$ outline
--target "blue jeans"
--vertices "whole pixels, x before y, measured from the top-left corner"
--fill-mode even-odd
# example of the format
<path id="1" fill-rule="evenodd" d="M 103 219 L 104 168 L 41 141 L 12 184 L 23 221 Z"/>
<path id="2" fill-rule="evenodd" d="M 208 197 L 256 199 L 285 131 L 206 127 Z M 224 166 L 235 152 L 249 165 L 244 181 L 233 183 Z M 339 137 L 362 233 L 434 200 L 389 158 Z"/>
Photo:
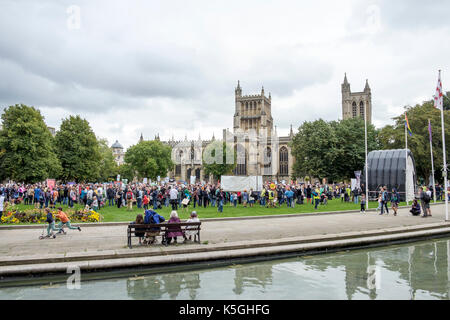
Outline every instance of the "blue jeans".
<path id="1" fill-rule="evenodd" d="M 235 200 L 237 199 L 233 200 L 233 204 L 235 208 L 237 205 L 237 200 Z"/>
<path id="2" fill-rule="evenodd" d="M 265 198 L 266 197 L 262 197 L 260 200 L 260 204 L 261 206 L 265 206 L 265 201 L 266 203 Z"/>
<path id="3" fill-rule="evenodd" d="M 137 198 L 137 208 L 141 209 L 142 205 L 142 199 L 141 198 Z"/>
<path id="4" fill-rule="evenodd" d="M 223 210 L 223 200 L 220 200 L 218 203 L 218 212 L 221 212 L 222 214 Z"/>
<path id="5" fill-rule="evenodd" d="M 67 205 L 68 203 L 68 197 L 64 197 L 63 200 L 63 205 Z"/>
<path id="6" fill-rule="evenodd" d="M 359 196 L 354 196 L 354 203 L 357 204 L 358 204 L 359 200 Z"/>
<path id="7" fill-rule="evenodd" d="M 215 207 L 216 201 L 217 200 L 213 198 L 211 201 L 211 205 L 214 207 Z"/>

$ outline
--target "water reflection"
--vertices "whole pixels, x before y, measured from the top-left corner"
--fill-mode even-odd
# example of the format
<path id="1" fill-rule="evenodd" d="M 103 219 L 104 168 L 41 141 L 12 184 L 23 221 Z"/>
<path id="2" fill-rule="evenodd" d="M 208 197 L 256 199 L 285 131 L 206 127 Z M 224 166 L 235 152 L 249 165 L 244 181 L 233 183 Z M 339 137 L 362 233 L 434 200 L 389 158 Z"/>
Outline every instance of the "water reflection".
<path id="1" fill-rule="evenodd" d="M 450 240 L 437 240 L 411 245 L 394 246 L 368 250 L 363 250 L 264 262 L 198 271 L 171 273 L 147 276 L 132 276 L 121 279 L 83 282 L 81 292 L 66 289 L 64 285 L 47 288 L 41 286 L 0 289 L 0 299 L 40 299 L 44 298 L 63 299 L 75 299 L 81 296 L 86 299 L 199 299 L 251 299 L 373 299 L 450 299 Z"/>

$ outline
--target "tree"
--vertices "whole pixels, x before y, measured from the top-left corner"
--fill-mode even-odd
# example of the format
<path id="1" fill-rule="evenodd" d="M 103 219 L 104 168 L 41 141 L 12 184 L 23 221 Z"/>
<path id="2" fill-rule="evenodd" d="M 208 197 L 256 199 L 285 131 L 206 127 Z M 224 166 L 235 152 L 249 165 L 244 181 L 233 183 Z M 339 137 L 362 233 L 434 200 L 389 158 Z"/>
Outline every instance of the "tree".
<path id="1" fill-rule="evenodd" d="M 292 154 L 296 160 L 293 167 L 294 173 L 298 176 L 312 176 L 321 180 L 326 177 L 329 181 L 340 181 L 354 177 L 354 172 L 363 169 L 365 164 L 365 127 L 363 118 L 354 118 L 345 120 L 328 122 L 321 119 L 313 122 L 304 122 L 291 142 Z M 377 131 L 373 125 L 368 125 L 368 152 L 378 149 L 380 145 Z"/>
<path id="2" fill-rule="evenodd" d="M 99 144 L 99 149 L 101 157 L 99 167 L 99 181 L 105 182 L 108 181 L 115 180 L 118 173 L 118 166 L 114 159 L 114 156 L 111 149 L 108 144 L 108 141 L 105 139 L 97 139 Z"/>
<path id="3" fill-rule="evenodd" d="M 232 146 L 224 141 L 217 140 L 210 143 L 204 150 L 202 155 L 205 173 L 208 175 L 212 175 L 217 178 L 220 179 L 222 175 L 229 174 L 233 171 L 237 164 L 236 161 L 238 155 L 234 151 Z"/>
<path id="4" fill-rule="evenodd" d="M 408 137 L 408 147 L 411 151 L 414 157 L 416 168 L 416 175 L 428 183 L 431 172 L 431 160 L 428 127 L 428 119 L 431 120 L 432 131 L 433 151 L 435 170 L 435 181 L 443 181 L 442 174 L 443 163 L 442 142 L 441 111 L 435 108 L 432 100 L 426 101 L 413 107 L 409 106 L 405 107 L 408 119 L 413 135 Z M 383 127 L 379 134 L 381 144 L 383 149 L 405 149 L 405 116 L 402 114 L 392 119 L 396 124 Z M 450 136 L 450 111 L 444 111 L 445 131 L 445 138 L 447 143 Z M 448 147 L 447 149 L 447 160 L 448 158 Z"/>
<path id="5" fill-rule="evenodd" d="M 125 154 L 124 160 L 136 173 L 139 179 L 144 178 L 149 178 L 155 181 L 158 176 L 165 176 L 169 170 L 173 168 L 173 163 L 171 157 L 171 147 L 162 143 L 156 139 L 152 141 L 141 141 L 137 144 L 130 147 Z"/>
<path id="6" fill-rule="evenodd" d="M 0 170 L 2 179 L 9 178 L 13 180 L 29 183 L 33 183 L 42 181 L 48 178 L 54 178 L 60 173 L 61 167 L 58 159 L 55 153 L 53 142 L 53 138 L 39 110 L 22 104 L 16 104 L 5 109 L 1 117 L 3 122 L 3 127 L 0 133 Z"/>
<path id="7" fill-rule="evenodd" d="M 134 178 L 136 176 L 136 172 L 133 169 L 130 164 L 125 163 L 118 166 L 118 174 L 120 174 L 120 178 L 122 179 L 126 179 L 131 182 Z"/>
<path id="8" fill-rule="evenodd" d="M 100 175 L 100 169 L 101 155 L 98 141 L 87 120 L 83 119 L 77 115 L 64 119 L 59 130 L 56 134 L 56 150 L 62 166 L 61 180 L 66 181 L 74 181 L 79 182 L 92 181 L 97 181 Z"/>
<path id="9" fill-rule="evenodd" d="M 343 180 L 354 177 L 354 172 L 356 171 L 363 170 L 365 166 L 365 128 L 364 119 L 358 117 L 344 120 L 331 122 L 331 125 L 334 129 L 336 141 L 336 145 L 333 151 L 334 155 L 333 166 L 336 176 L 339 180 Z M 380 143 L 378 137 L 378 132 L 373 125 L 368 124 L 367 129 L 367 143 L 368 153 L 374 150 L 380 149 Z"/>
<path id="10" fill-rule="evenodd" d="M 320 179 L 327 178 L 333 180 L 338 177 L 333 166 L 335 154 L 333 152 L 337 145 L 335 132 L 332 126 L 324 120 L 320 119 L 313 122 L 304 122 L 300 127 L 297 134 L 293 138 L 291 145 L 291 152 L 295 159 L 293 169 L 296 176 L 312 176 Z"/>

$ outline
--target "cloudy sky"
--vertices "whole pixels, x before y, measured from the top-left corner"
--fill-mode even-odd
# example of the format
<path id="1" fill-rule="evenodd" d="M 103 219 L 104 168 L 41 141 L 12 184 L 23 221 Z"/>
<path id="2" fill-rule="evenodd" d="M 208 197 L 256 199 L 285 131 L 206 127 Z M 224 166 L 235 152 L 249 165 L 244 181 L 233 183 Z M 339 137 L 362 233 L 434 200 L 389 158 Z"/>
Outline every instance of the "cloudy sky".
<path id="1" fill-rule="evenodd" d="M 233 128 L 234 90 L 239 79 L 244 94 L 259 94 L 262 86 L 272 95 L 272 114 L 280 135 L 287 134 L 292 123 L 295 129 L 303 122 L 317 119 L 334 120 L 341 118 L 341 85 L 346 71 L 352 91 L 362 91 L 367 78 L 372 90 L 374 124 L 378 127 L 391 123 L 391 118 L 402 112 L 403 107 L 431 99 L 436 86 L 438 69 L 442 69 L 443 85 L 450 84 L 450 24 L 448 20 L 450 1 L 386 0 L 362 1 L 357 0 L 337 1 L 193 0 L 143 1 L 52 1 L 0 0 L 0 109 L 18 103 L 39 107 L 48 125 L 58 128 L 63 118 L 77 114 L 87 119 L 99 137 L 107 138 L 111 145 L 117 139 L 126 148 L 136 143 L 141 133 L 148 139 L 159 133 L 161 138 L 190 139 L 220 137 L 223 128 Z"/>

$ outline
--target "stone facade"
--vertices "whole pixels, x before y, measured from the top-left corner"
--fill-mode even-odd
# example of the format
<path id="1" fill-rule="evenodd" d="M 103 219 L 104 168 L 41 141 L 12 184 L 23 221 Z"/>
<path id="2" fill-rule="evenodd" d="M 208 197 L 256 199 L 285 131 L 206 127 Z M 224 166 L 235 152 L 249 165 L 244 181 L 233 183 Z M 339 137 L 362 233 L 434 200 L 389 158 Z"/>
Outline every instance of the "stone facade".
<path id="1" fill-rule="evenodd" d="M 344 82 L 341 89 L 342 95 L 342 116 L 344 120 L 346 119 L 360 117 L 364 118 L 364 111 L 367 107 L 367 123 L 372 124 L 372 109 L 371 90 L 368 83 L 368 80 L 366 80 L 366 84 L 363 92 L 351 92 L 350 85 L 345 74 Z"/>
<path id="2" fill-rule="evenodd" d="M 237 166 L 232 175 L 245 176 L 262 175 L 264 181 L 290 181 L 293 174 L 292 170 L 294 162 L 289 144 L 293 137 L 292 125 L 289 137 L 278 137 L 276 129 L 273 124 L 271 104 L 271 94 L 266 98 L 263 87 L 261 93 L 256 95 L 243 95 L 239 81 L 235 91 L 235 109 L 233 123 L 234 127 L 232 132 L 224 128 L 222 139 L 233 145 L 237 156 Z M 202 158 L 203 150 L 215 139 L 214 135 L 211 140 L 202 140 L 199 136 L 198 140 L 191 140 L 177 141 L 173 139 L 162 142 L 172 147 L 172 156 L 176 164 L 174 170 L 168 173 L 169 178 L 190 183 L 191 177 L 195 177 L 196 182 L 214 182 L 214 178 L 205 174 Z"/>
<path id="3" fill-rule="evenodd" d="M 111 147 L 112 152 L 114 157 L 115 162 L 116 160 L 117 165 L 122 165 L 124 162 L 124 155 L 125 155 L 123 146 L 116 140 L 116 141 Z"/>

